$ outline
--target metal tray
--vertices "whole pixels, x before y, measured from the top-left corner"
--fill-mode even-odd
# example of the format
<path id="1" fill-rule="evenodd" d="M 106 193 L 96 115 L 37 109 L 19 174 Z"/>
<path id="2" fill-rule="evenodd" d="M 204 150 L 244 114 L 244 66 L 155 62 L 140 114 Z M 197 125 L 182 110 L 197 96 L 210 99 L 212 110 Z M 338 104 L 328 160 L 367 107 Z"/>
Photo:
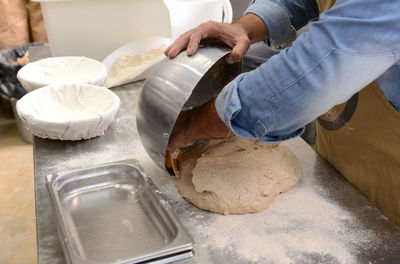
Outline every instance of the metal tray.
<path id="1" fill-rule="evenodd" d="M 57 228 L 67 262 L 73 263 L 168 263 L 193 256 L 192 240 L 167 203 L 161 200 L 151 179 L 144 173 L 136 160 L 129 160 L 121 162 L 112 163 L 84 169 L 62 172 L 46 176 L 46 184 L 51 198 L 57 221 Z"/>

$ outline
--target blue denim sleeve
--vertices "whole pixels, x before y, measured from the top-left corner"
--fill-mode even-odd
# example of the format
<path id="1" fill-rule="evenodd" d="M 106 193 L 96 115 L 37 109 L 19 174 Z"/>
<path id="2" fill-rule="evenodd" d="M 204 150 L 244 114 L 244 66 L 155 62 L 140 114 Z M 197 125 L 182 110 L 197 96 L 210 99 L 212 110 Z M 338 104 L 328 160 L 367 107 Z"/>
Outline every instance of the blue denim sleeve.
<path id="1" fill-rule="evenodd" d="M 296 39 L 296 30 L 307 24 L 311 20 L 318 18 L 319 13 L 317 4 L 315 0 L 253 0 L 250 4 L 249 8 L 245 11 L 245 14 L 251 13 L 260 17 L 264 22 L 270 33 L 270 37 L 267 41 L 267 43 L 273 50 L 280 50 L 290 46 L 292 42 Z"/>
<path id="2" fill-rule="evenodd" d="M 312 23 L 309 31 L 303 34 L 288 48 L 276 55 L 253 71 L 241 74 L 226 86 L 218 96 L 216 100 L 216 109 L 219 116 L 235 134 L 242 137 L 255 138 L 267 142 L 277 142 L 300 135 L 303 126 L 329 110 L 333 106 L 344 102 L 357 92 L 383 74 L 400 60 L 400 12 L 400 1 L 360 0 L 338 0 L 333 8 L 322 14 L 320 21 Z"/>

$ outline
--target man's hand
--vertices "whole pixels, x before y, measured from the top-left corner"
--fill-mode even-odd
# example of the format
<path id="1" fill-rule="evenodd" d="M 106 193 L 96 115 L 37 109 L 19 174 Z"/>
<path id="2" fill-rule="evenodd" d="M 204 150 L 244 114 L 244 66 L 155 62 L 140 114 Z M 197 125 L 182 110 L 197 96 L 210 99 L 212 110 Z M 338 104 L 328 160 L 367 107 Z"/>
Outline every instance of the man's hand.
<path id="1" fill-rule="evenodd" d="M 219 43 L 223 43 L 233 49 L 227 63 L 234 63 L 243 58 L 249 47 L 251 42 L 267 39 L 269 35 L 268 31 L 263 21 L 257 16 L 253 14 L 247 14 L 235 23 L 233 24 L 225 24 L 212 21 L 207 22 L 183 34 L 171 45 L 164 51 L 165 55 L 172 58 L 179 54 L 183 49 L 187 48 L 187 54 L 190 56 L 194 54 L 200 44 Z"/>
<path id="2" fill-rule="evenodd" d="M 230 130 L 219 117 L 215 109 L 215 100 L 214 100 L 198 108 L 193 109 L 189 111 L 181 112 L 177 120 L 171 135 L 168 146 L 168 150 L 172 152 L 179 148 L 183 148 L 192 145 L 196 140 L 204 139 L 225 138 L 230 135 Z"/>

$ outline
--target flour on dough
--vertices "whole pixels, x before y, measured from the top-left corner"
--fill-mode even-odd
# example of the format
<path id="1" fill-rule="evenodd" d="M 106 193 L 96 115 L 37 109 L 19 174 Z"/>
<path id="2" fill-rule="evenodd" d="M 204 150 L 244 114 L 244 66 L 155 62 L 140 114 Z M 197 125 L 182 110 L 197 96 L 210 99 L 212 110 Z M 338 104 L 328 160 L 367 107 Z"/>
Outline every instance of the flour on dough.
<path id="1" fill-rule="evenodd" d="M 144 53 L 136 54 L 131 54 L 125 55 L 117 59 L 114 64 L 113 64 L 105 84 L 107 87 L 124 78 L 128 76 L 140 67 L 148 63 L 155 58 L 163 54 L 163 51 L 160 49 L 153 49 Z"/>
<path id="2" fill-rule="evenodd" d="M 276 196 L 287 191 L 298 182 L 302 175 L 300 163 L 294 154 L 284 144 L 266 144 L 253 140 L 235 137 L 225 140 L 210 140 L 206 145 L 196 146 L 178 156 L 179 170 L 176 185 L 182 197 L 186 199 L 199 208 L 222 214 L 240 214 L 261 212 L 270 205 Z"/>

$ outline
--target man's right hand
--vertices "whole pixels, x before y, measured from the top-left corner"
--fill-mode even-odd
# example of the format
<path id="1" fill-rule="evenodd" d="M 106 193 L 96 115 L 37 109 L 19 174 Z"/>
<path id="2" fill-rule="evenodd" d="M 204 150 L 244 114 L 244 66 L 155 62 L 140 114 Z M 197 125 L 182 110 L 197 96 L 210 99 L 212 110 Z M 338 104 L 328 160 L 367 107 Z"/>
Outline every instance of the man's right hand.
<path id="1" fill-rule="evenodd" d="M 205 139 L 215 139 L 228 137 L 232 134 L 229 129 L 219 117 L 215 108 L 215 99 L 197 108 L 185 112 L 181 112 L 175 124 L 173 131 L 172 131 L 168 145 L 168 149 L 171 153 L 180 148 L 188 147 L 198 140 Z"/>
<path id="2" fill-rule="evenodd" d="M 194 54 L 200 44 L 217 43 L 223 43 L 233 49 L 227 63 L 235 63 L 244 57 L 249 47 L 251 42 L 267 39 L 269 35 L 268 31 L 263 21 L 257 16 L 253 14 L 247 14 L 235 23 L 231 24 L 224 24 L 213 21 L 209 21 L 183 34 L 171 45 L 164 51 L 165 56 L 172 58 L 179 54 L 183 49 L 187 48 L 187 54 L 190 56 Z"/>

